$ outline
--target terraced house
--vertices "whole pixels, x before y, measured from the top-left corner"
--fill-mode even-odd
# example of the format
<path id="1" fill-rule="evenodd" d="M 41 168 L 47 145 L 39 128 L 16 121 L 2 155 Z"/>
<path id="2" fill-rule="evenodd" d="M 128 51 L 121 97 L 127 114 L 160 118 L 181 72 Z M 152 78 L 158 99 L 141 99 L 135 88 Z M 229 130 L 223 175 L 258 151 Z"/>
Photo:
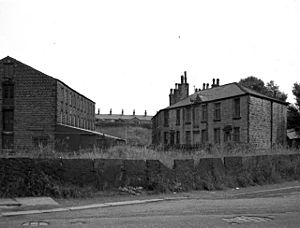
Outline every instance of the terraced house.
<path id="1" fill-rule="evenodd" d="M 76 91 L 64 83 L 10 57 L 0 60 L 0 119 L 0 130 L 1 134 L 0 141 L 0 151 L 26 150 L 41 146 L 53 149 L 66 150 L 76 150 L 80 148 L 91 147 L 101 142 L 105 139 L 119 140 L 119 138 L 108 135 L 105 135 L 95 131 L 95 102 Z"/>
<path id="2" fill-rule="evenodd" d="M 219 79 L 214 79 L 210 88 L 208 84 L 203 84 L 202 89 L 196 89 L 192 95 L 189 95 L 189 85 L 187 81 L 186 71 L 181 77 L 181 83 L 175 83 L 175 89 L 170 89 L 169 102 L 169 106 L 157 112 L 152 121 L 153 126 L 152 137 L 152 142 L 154 145 L 181 146 L 199 146 L 207 144 L 223 146 L 230 142 L 243 143 L 249 143 L 260 148 L 270 148 L 275 144 L 286 144 L 286 133 L 287 103 L 264 95 L 245 87 L 237 83 L 232 83 L 221 85 Z"/>

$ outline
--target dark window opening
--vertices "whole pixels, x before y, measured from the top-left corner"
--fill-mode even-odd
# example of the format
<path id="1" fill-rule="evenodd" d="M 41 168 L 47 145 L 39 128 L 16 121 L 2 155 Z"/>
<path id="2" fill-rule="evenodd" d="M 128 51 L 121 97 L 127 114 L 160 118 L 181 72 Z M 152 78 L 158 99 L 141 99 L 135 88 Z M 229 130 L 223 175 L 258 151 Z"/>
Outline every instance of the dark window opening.
<path id="1" fill-rule="evenodd" d="M 186 131 L 186 143 L 187 145 L 191 145 L 191 132 L 190 131 Z"/>
<path id="2" fill-rule="evenodd" d="M 9 135 L 3 134 L 2 137 L 2 148 L 5 149 L 13 149 L 14 144 L 13 139 L 13 135 Z"/>
<path id="3" fill-rule="evenodd" d="M 191 108 L 189 107 L 185 109 L 185 124 L 191 124 Z"/>
<path id="4" fill-rule="evenodd" d="M 220 121 L 221 119 L 221 104 L 219 103 L 215 103 L 214 106 L 214 120 L 216 121 Z"/>
<path id="5" fill-rule="evenodd" d="M 231 131 L 224 131 L 224 140 L 225 144 L 226 142 L 230 142 L 231 140 Z"/>
<path id="6" fill-rule="evenodd" d="M 179 145 L 180 143 L 180 133 L 178 130 L 176 133 L 176 144 Z"/>
<path id="7" fill-rule="evenodd" d="M 220 128 L 215 128 L 214 131 L 214 143 L 216 144 L 220 144 L 221 139 L 220 138 L 221 132 Z"/>
<path id="8" fill-rule="evenodd" d="M 167 145 L 168 143 L 168 132 L 164 132 L 164 144 Z"/>
<path id="9" fill-rule="evenodd" d="M 240 142 L 240 128 L 239 127 L 235 127 L 234 129 L 233 136 L 233 141 L 236 142 Z"/>
<path id="10" fill-rule="evenodd" d="M 3 131 L 13 131 L 14 118 L 14 114 L 13 110 L 3 110 Z"/>
<path id="11" fill-rule="evenodd" d="M 198 107 L 194 107 L 193 110 L 193 126 L 194 128 L 198 128 L 200 123 L 198 122 L 200 122 L 199 119 L 200 121 L 199 117 L 200 119 L 199 114 L 199 107 L 197 106 Z"/>
<path id="12" fill-rule="evenodd" d="M 180 109 L 177 109 L 176 112 L 176 125 L 180 125 Z"/>
<path id="13" fill-rule="evenodd" d="M 174 145 L 175 143 L 175 132 L 170 132 L 170 145 Z"/>
<path id="14" fill-rule="evenodd" d="M 207 143 L 208 139 L 208 131 L 205 129 L 204 128 L 201 132 L 201 142 L 203 143 Z"/>
<path id="15" fill-rule="evenodd" d="M 240 98 L 237 98 L 233 100 L 233 118 L 240 118 Z"/>
<path id="16" fill-rule="evenodd" d="M 3 83 L 3 99 L 10 99 L 14 98 L 14 87 L 13 83 Z"/>
<path id="17" fill-rule="evenodd" d="M 205 123 L 208 119 L 208 114 L 207 105 L 202 105 L 202 121 L 205 121 Z"/>

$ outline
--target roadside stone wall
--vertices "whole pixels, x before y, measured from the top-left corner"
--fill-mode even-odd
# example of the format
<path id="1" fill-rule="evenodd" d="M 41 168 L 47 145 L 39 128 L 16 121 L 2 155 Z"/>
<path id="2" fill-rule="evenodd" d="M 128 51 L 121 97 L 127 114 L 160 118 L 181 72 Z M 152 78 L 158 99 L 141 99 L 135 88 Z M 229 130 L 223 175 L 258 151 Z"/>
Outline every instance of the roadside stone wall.
<path id="1" fill-rule="evenodd" d="M 0 197 L 15 196 L 34 196 L 43 195 L 56 196 L 58 191 L 61 186 L 67 186 L 72 189 L 89 187 L 95 191 L 112 190 L 127 186 L 138 187 L 142 187 L 148 190 L 160 192 L 174 192 L 192 190 L 214 190 L 235 187 L 241 187 L 279 182 L 285 180 L 291 180 L 300 179 L 300 154 L 293 154 L 291 155 L 271 155 L 213 158 L 202 158 L 197 164 L 192 160 L 175 160 L 174 165 L 172 169 L 165 166 L 158 160 L 132 160 L 110 159 L 40 159 L 18 158 L 0 158 Z"/>

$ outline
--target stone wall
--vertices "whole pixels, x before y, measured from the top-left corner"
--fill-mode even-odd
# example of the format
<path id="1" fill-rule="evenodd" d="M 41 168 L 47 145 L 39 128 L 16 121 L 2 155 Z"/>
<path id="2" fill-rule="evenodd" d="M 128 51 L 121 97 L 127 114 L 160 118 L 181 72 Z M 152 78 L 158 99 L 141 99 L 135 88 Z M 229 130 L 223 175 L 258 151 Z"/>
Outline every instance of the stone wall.
<path id="1" fill-rule="evenodd" d="M 168 168 L 157 160 L 131 160 L 109 159 L 40 159 L 18 158 L 0 158 L 0 197 L 15 196 L 27 196 L 48 195 L 57 196 L 57 190 L 62 186 L 68 186 L 72 189 L 79 187 L 90 187 L 95 190 L 111 190 L 126 186 L 141 187 L 148 190 L 163 192 L 169 191 L 204 190 L 222 189 L 229 187 L 243 187 L 251 185 L 270 183 L 275 183 L 284 180 L 289 180 L 300 179 L 300 154 L 294 154 L 290 155 L 269 155 L 241 157 L 207 158 L 202 158 L 197 164 L 192 160 L 175 160 L 173 169 Z"/>
<path id="2" fill-rule="evenodd" d="M 249 143 L 256 145 L 260 148 L 269 149 L 272 145 L 279 144 L 286 144 L 286 137 L 287 115 L 286 106 L 282 104 L 268 100 L 250 96 L 249 109 Z"/>

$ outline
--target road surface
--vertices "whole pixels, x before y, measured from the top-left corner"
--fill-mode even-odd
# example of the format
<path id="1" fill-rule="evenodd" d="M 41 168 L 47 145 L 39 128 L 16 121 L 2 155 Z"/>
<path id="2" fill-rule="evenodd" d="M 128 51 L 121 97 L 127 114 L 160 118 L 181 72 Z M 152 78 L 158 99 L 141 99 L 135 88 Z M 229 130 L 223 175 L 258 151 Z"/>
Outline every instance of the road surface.
<path id="1" fill-rule="evenodd" d="M 192 199 L 165 201 L 153 203 L 103 208 L 92 209 L 68 212 L 63 212 L 22 216 L 4 217 L 0 218 L 0 228 L 21 227 L 123 227 L 300 227 L 300 187 L 277 189 L 270 189 L 254 193 L 250 193 L 234 194 L 229 197 L 214 199 Z"/>

